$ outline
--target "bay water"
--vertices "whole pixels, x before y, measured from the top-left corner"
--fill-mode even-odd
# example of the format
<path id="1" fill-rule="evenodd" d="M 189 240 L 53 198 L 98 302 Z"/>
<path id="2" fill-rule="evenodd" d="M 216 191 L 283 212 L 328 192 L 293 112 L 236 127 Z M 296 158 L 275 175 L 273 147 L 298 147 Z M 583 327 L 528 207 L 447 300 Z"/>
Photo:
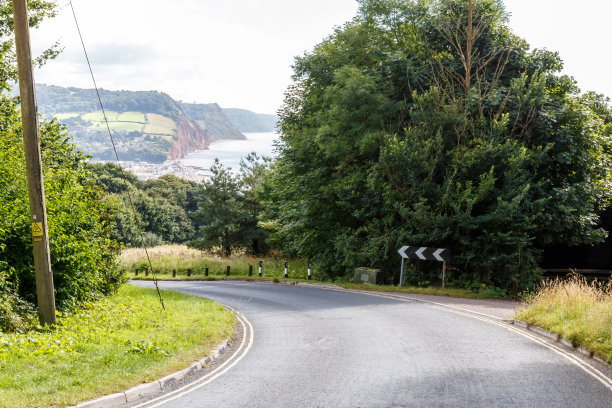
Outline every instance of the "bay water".
<path id="1" fill-rule="evenodd" d="M 278 139 L 279 135 L 274 132 L 264 132 L 262 133 L 244 133 L 246 140 L 224 140 L 215 142 L 209 146 L 209 150 L 200 150 L 186 155 L 181 161 L 183 165 L 198 168 L 199 172 L 206 175 L 210 174 L 209 170 L 217 157 L 224 167 L 230 167 L 233 173 L 237 173 L 240 168 L 240 161 L 250 153 L 254 152 L 259 156 L 266 156 L 272 158 L 276 157 L 276 153 L 274 147 L 274 142 Z"/>

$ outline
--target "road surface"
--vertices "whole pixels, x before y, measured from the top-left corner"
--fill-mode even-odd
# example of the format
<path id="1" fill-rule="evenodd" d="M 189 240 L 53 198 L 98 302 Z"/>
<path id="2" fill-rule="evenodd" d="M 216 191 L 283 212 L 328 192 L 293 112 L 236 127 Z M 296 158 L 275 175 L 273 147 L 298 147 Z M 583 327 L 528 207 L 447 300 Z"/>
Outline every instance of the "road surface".
<path id="1" fill-rule="evenodd" d="M 501 321 L 432 304 L 391 297 L 300 286 L 245 282 L 164 282 L 159 287 L 211 298 L 238 311 L 243 329 L 235 353 L 214 373 L 195 381 L 192 385 L 148 402 L 139 402 L 138 407 L 460 407 L 539 407 L 567 407 L 612 408 L 612 383 L 608 368 L 591 365 L 521 330 Z M 152 286 L 152 282 L 137 282 L 142 286 Z"/>

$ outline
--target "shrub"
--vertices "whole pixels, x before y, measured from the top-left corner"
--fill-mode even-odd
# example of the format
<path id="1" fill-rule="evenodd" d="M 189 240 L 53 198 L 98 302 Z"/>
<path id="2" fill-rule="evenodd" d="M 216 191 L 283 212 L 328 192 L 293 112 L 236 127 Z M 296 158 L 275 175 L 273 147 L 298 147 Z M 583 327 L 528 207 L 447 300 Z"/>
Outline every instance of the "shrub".
<path id="1" fill-rule="evenodd" d="M 104 192 L 92 182 L 90 173 L 85 170 L 85 156 L 76 150 L 61 125 L 53 121 L 40 124 L 41 143 L 49 232 L 49 241 L 57 305 L 60 310 L 72 309 L 80 302 L 113 292 L 125 278 L 116 261 L 121 247 L 110 238 L 111 226 L 116 207 L 107 199 Z M 36 299 L 36 292 L 32 250 L 31 231 L 21 125 L 15 101 L 5 96 L 0 96 L 0 190 L 4 192 L 0 198 L 0 290 L 0 329 L 5 330 L 15 329 L 27 321 Z"/>

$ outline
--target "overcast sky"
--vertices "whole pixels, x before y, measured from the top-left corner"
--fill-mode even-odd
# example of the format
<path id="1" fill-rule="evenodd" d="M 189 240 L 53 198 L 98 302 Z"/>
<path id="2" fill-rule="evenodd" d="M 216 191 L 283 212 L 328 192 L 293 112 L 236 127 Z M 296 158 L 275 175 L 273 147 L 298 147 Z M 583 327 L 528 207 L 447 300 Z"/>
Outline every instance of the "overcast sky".
<path id="1" fill-rule="evenodd" d="M 217 102 L 223 107 L 245 108 L 261 113 L 274 113 L 281 106 L 284 91 L 291 82 L 293 57 L 310 50 L 338 26 L 351 19 L 357 12 L 357 1 L 351 0 L 72 0 L 99 87 L 111 90 L 160 90 L 179 100 L 202 103 Z M 510 25 L 518 35 L 524 38 L 535 48 L 546 48 L 559 52 L 565 63 L 565 72 L 575 77 L 583 90 L 592 90 L 612 96 L 612 54 L 609 50 L 611 3 L 604 0 L 506 0 L 506 9 L 512 13 Z M 93 88 L 70 8 L 63 0 L 58 0 L 61 7 L 57 18 L 45 22 L 41 28 L 32 32 L 32 46 L 36 55 L 56 41 L 60 41 L 65 50 L 60 57 L 35 73 L 37 83 Z"/>

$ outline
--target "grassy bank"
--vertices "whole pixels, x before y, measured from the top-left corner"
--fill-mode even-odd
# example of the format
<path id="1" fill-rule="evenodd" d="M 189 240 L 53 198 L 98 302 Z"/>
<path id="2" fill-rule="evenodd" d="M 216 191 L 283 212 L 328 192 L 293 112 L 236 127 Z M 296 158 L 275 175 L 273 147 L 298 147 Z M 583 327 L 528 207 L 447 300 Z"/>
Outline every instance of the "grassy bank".
<path id="1" fill-rule="evenodd" d="M 12 334 L 0 333 L 0 407 L 51 407 L 71 405 L 94 397 L 124 390 L 139 383 L 151 381 L 178 370 L 209 353 L 214 347 L 233 333 L 235 323 L 233 315 L 218 304 L 198 297 L 162 291 L 167 311 L 162 310 L 155 291 L 124 285 L 116 295 L 92 304 L 84 310 L 74 315 L 60 317 L 54 329 L 41 329 L 24 334 Z"/>
<path id="2" fill-rule="evenodd" d="M 250 257 L 242 254 L 223 257 L 196 250 L 182 245 L 165 245 L 147 249 L 154 272 L 161 278 L 171 277 L 174 268 L 179 278 L 187 278 L 188 269 L 192 270 L 190 275 L 195 278 L 203 278 L 205 274 L 205 268 L 209 268 L 209 277 L 226 277 L 227 266 L 230 266 L 230 277 L 247 277 L 250 265 L 253 269 L 253 277 L 257 277 L 259 260 L 263 261 L 262 277 L 269 279 L 276 278 L 281 279 L 284 275 L 284 263 L 288 262 L 290 279 L 307 279 L 307 261 L 299 259 L 283 259 L 270 256 L 263 258 Z M 123 252 L 122 257 L 128 271 L 128 278 L 145 278 L 143 270 L 149 266 L 144 250 L 140 248 L 130 248 Z M 137 269 L 139 272 L 138 277 L 134 276 Z"/>
<path id="3" fill-rule="evenodd" d="M 577 345 L 581 345 L 608 361 L 612 364 L 612 284 L 604 286 L 593 284 L 588 284 L 584 279 L 576 277 L 568 281 L 555 280 L 547 283 L 526 300 L 527 308 L 519 313 L 516 318 L 541 327 L 560 335 Z"/>

